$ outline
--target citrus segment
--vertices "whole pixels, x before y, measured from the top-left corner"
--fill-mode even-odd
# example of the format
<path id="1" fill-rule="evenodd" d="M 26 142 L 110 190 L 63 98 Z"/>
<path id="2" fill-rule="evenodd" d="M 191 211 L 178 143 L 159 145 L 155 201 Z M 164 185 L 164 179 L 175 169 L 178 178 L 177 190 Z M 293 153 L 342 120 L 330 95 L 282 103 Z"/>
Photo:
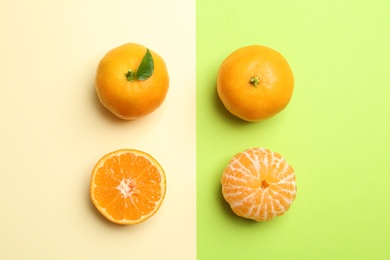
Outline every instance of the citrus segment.
<path id="1" fill-rule="evenodd" d="M 153 157 L 146 153 L 141 151 L 130 149 L 122 149 L 108 154 L 99 160 L 92 172 L 90 188 L 90 195 L 93 203 L 100 213 L 114 223 L 127 225 L 139 223 L 154 215 L 161 205 L 165 195 L 166 185 L 165 174 L 161 166 Z"/>
<path id="2" fill-rule="evenodd" d="M 277 216 L 283 215 L 289 208 L 296 196 L 295 174 L 293 169 L 280 154 L 263 148 L 251 148 L 234 156 L 224 171 L 221 180 L 223 197 L 230 205 L 234 213 L 242 217 L 259 221 L 268 221 Z"/>

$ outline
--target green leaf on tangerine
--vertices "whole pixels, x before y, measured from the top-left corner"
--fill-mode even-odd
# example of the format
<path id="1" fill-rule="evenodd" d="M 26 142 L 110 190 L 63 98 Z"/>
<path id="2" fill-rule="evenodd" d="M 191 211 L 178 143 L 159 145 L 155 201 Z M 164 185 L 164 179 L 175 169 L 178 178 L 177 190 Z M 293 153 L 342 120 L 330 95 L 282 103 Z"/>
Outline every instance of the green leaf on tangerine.
<path id="1" fill-rule="evenodd" d="M 148 48 L 137 70 L 136 75 L 136 79 L 142 81 L 146 80 L 153 74 L 154 68 L 154 63 L 153 58 Z"/>

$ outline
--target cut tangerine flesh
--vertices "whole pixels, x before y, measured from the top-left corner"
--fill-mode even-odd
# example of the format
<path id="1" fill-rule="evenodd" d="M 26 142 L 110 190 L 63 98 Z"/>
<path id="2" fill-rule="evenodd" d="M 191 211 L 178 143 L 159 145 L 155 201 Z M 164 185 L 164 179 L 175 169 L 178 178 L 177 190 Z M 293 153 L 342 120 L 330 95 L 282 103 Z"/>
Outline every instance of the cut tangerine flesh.
<path id="1" fill-rule="evenodd" d="M 114 223 L 127 225 L 136 224 L 144 221 L 156 213 L 161 205 L 165 195 L 166 187 L 165 173 L 159 163 L 153 157 L 146 153 L 141 151 L 130 149 L 123 149 L 112 152 L 106 155 L 98 161 L 92 172 L 90 188 L 90 194 L 92 202 L 102 215 Z"/>
<path id="2" fill-rule="evenodd" d="M 268 149 L 260 148 L 251 148 L 234 156 L 224 171 L 221 180 L 223 197 L 230 205 L 233 212 L 239 216 L 261 222 L 270 220 L 285 213 L 290 207 L 296 196 L 296 177 L 293 169 L 281 155 Z"/>

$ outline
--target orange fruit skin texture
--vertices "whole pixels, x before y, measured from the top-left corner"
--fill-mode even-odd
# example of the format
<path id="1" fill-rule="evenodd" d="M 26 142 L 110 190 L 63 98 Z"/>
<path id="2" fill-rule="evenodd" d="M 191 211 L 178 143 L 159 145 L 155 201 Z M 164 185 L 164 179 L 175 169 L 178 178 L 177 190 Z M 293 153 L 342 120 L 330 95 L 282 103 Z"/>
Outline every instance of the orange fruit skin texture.
<path id="1" fill-rule="evenodd" d="M 284 214 L 290 207 L 296 196 L 296 177 L 293 169 L 280 154 L 263 148 L 253 148 L 237 154 L 233 158 L 225 169 L 221 179 L 223 198 L 230 204 L 231 208 L 236 215 L 249 219 L 252 219 L 259 222 L 268 221 L 276 217 Z"/>
<path id="2" fill-rule="evenodd" d="M 133 43 L 128 43 L 111 50 L 102 58 L 98 65 L 95 81 L 95 88 L 100 101 L 107 109 L 120 118 L 127 120 L 133 120 L 144 116 L 156 110 L 164 101 L 168 91 L 169 85 L 169 77 L 166 65 L 163 59 L 156 53 L 150 50 L 154 63 L 154 70 L 152 76 L 143 81 L 138 80 L 128 81 L 126 75 L 130 69 L 134 72 L 136 72 L 148 48 L 141 45 Z"/>
<path id="3" fill-rule="evenodd" d="M 233 52 L 223 61 L 218 72 L 217 83 L 217 91 L 220 98 L 226 109 L 236 116 L 247 121 L 254 122 L 266 119 L 272 117 L 281 111 L 287 106 L 291 99 L 294 87 L 294 79 L 292 71 L 285 58 L 278 52 L 270 48 L 259 45 L 252 45 L 240 48 Z M 251 83 L 251 79 L 256 77 L 260 80 L 256 86 Z"/>
<path id="4" fill-rule="evenodd" d="M 160 164 L 150 155 L 144 152 L 132 149 L 122 149 L 110 153 L 101 158 L 95 166 L 92 172 L 90 187 L 90 196 L 93 203 L 100 213 L 113 223 L 125 225 L 129 225 L 141 223 L 155 214 L 160 207 L 164 199 L 166 190 L 166 180 L 164 171 Z"/>

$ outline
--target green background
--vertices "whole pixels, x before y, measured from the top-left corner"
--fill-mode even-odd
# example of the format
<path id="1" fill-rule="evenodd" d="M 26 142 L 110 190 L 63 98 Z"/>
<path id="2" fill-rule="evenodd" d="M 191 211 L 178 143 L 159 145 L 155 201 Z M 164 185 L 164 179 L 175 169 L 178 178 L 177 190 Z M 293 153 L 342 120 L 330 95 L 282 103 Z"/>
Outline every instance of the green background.
<path id="1" fill-rule="evenodd" d="M 329 0 L 313 1 L 197 0 L 196 12 L 197 50 L 197 258 L 201 260 L 210 259 L 390 259 L 390 99 L 390 2 L 385 0 L 373 1 L 341 1 Z M 260 44 L 276 49 L 284 55 L 292 68 L 295 78 L 295 88 L 292 100 L 285 110 L 273 118 L 258 123 L 247 123 L 229 114 L 220 102 L 216 92 L 216 76 L 219 67 L 224 58 L 237 48 L 252 44 Z M 229 160 L 237 153 L 251 147 L 265 147 L 282 154 L 295 169 L 298 189 L 297 197 L 289 211 L 283 216 L 266 223 L 259 223 L 234 216 L 221 194 L 220 177 Z"/>

